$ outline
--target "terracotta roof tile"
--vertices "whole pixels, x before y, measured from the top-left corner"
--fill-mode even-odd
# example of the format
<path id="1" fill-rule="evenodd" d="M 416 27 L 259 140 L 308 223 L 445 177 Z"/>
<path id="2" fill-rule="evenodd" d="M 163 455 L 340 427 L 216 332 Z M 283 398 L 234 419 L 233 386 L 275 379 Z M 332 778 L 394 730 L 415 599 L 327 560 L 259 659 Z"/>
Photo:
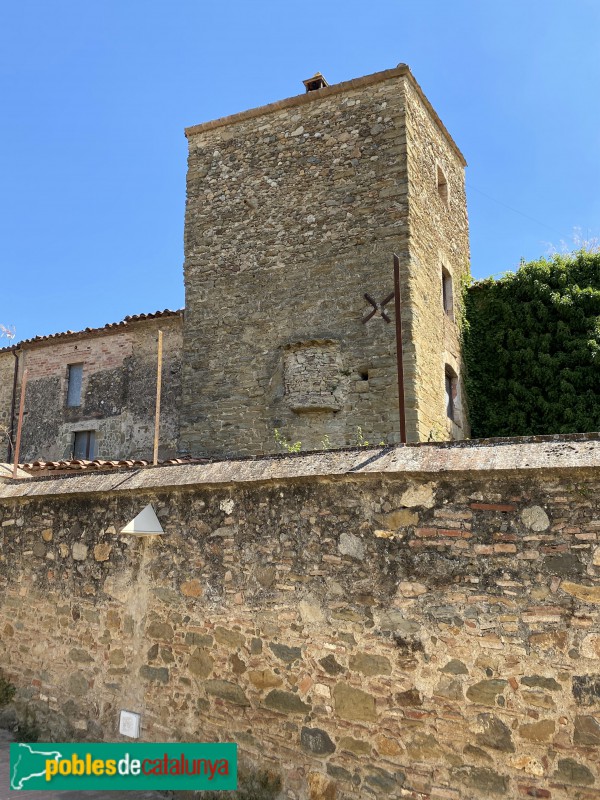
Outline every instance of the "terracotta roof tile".
<path id="1" fill-rule="evenodd" d="M 94 334 L 103 333 L 126 328 L 132 323 L 142 322 L 148 320 L 152 320 L 165 317 L 170 317 L 183 316 L 183 309 L 175 310 L 166 309 L 147 314 L 129 315 L 119 322 L 113 322 L 97 328 L 88 327 L 81 331 L 73 331 L 69 330 L 52 334 L 38 336 L 15 343 L 0 349 L 0 353 L 14 350 L 26 346 L 35 345 L 61 339 L 72 337 L 84 337 L 89 334 Z"/>
<path id="2" fill-rule="evenodd" d="M 137 469 L 152 466 L 151 461 L 138 459 L 104 460 L 97 459 L 93 460 L 69 459 L 71 460 L 44 461 L 40 460 L 19 465 L 20 468 L 31 475 L 39 475 L 51 472 L 79 472 L 110 471 L 120 469 Z M 195 459 L 191 458 L 174 458 L 159 462 L 158 466 L 178 465 L 194 463 L 204 463 L 208 459 Z"/>

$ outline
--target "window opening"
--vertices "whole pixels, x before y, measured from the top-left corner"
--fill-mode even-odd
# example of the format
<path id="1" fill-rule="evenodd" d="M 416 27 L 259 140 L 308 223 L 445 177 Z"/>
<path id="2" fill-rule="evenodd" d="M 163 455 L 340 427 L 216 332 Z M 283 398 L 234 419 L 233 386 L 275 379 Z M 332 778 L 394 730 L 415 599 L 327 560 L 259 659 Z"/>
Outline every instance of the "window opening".
<path id="1" fill-rule="evenodd" d="M 458 385 L 457 377 L 453 372 L 450 367 L 446 366 L 445 373 L 445 389 L 446 411 L 447 417 L 455 422 L 456 404 Z"/>
<path id="2" fill-rule="evenodd" d="M 448 186 L 445 174 L 439 166 L 437 168 L 437 188 L 439 195 L 445 204 L 448 204 Z"/>
<path id="3" fill-rule="evenodd" d="M 73 458 L 79 460 L 93 460 L 95 456 L 95 448 L 96 442 L 95 431 L 78 431 L 74 433 L 73 452 Z"/>
<path id="4" fill-rule="evenodd" d="M 442 286 L 443 308 L 446 315 L 452 318 L 453 314 L 453 290 L 452 277 L 448 270 L 442 265 Z"/>
<path id="5" fill-rule="evenodd" d="M 82 380 L 83 370 L 83 364 L 72 364 L 68 366 L 68 379 L 67 402 L 67 406 L 72 407 L 77 407 L 81 405 Z"/>

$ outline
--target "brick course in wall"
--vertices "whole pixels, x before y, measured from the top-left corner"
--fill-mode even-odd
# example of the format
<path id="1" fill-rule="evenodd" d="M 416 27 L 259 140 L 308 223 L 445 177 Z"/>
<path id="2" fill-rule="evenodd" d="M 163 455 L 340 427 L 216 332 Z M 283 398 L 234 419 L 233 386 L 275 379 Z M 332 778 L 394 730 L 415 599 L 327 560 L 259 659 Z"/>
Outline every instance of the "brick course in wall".
<path id="1" fill-rule="evenodd" d="M 419 798 L 423 800 L 538 797 L 585 800 L 599 797 L 600 691 L 600 534 L 598 437 L 572 436 L 538 440 L 359 450 L 21 481 L 0 483 L 2 665 L 18 688 L 17 714 L 28 704 L 45 733 L 56 738 L 115 739 L 120 708 L 141 712 L 143 740 L 235 740 L 246 759 L 281 771 L 287 798 Z M 154 505 L 167 535 L 144 540 L 119 534 L 120 528 L 149 502 Z"/>

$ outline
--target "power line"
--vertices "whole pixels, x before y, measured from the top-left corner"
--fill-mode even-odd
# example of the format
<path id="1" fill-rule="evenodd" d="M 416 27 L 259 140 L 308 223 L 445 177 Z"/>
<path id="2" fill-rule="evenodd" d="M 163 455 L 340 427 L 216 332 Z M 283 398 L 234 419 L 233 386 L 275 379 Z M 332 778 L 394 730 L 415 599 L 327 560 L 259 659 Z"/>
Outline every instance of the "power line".
<path id="1" fill-rule="evenodd" d="M 468 181 L 467 186 L 469 190 L 473 190 L 492 201 L 533 222 L 546 228 L 563 239 L 567 239 L 570 238 L 558 233 L 554 228 L 539 220 L 513 207 L 502 201 L 495 198 L 474 186 Z"/>

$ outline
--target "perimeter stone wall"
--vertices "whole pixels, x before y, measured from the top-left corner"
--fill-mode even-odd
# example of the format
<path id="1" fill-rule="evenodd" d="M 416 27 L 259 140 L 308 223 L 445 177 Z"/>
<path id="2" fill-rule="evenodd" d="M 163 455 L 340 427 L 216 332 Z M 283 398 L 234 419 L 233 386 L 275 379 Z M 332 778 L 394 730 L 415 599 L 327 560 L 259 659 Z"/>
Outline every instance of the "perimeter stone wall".
<path id="1" fill-rule="evenodd" d="M 143 741 L 236 740 L 243 758 L 282 773 L 285 798 L 410 798 L 424 800 L 543 798 L 589 800 L 599 797 L 600 693 L 600 524 L 597 443 L 577 444 L 566 440 L 561 444 L 363 452 L 68 477 L 0 485 L 1 574 L 0 665 L 18 688 L 18 703 L 2 716 L 34 714 L 43 735 L 63 739 L 116 740 L 119 709 L 140 712 Z M 148 539 L 129 538 L 118 531 L 150 501 L 156 510 L 167 535 Z M 509 463 L 516 451 L 520 466 Z"/>
<path id="2" fill-rule="evenodd" d="M 13 427 L 16 432 L 22 370 L 27 366 L 28 372 L 20 461 L 57 460 L 72 457 L 75 431 L 93 431 L 96 438 L 95 457 L 103 459 L 152 458 L 154 431 L 158 329 L 163 331 L 163 374 L 159 458 L 171 458 L 177 453 L 181 384 L 182 319 L 180 315 L 129 323 L 126 327 L 52 339 L 19 348 L 20 373 L 16 391 L 16 409 Z M 9 420 L 12 398 L 14 359 L 12 353 L 0 353 L 0 424 L 11 425 Z M 83 377 L 80 406 L 67 406 L 69 364 L 83 364 Z"/>
<path id="3" fill-rule="evenodd" d="M 336 447 L 356 443 L 358 427 L 368 441 L 399 442 L 394 302 L 385 307 L 391 324 L 378 314 L 365 324 L 361 321 L 372 308 L 363 297 L 368 292 L 378 304 L 393 291 L 392 253 L 401 257 L 408 440 L 426 438 L 433 427 L 442 439 L 465 434 L 447 429 L 444 402 L 440 243 L 451 253 L 456 273 L 466 269 L 468 254 L 462 161 L 405 67 L 277 103 L 270 107 L 188 129 L 189 150 L 185 236 L 186 312 L 183 369 L 182 446 L 193 454 L 257 454 L 275 451 L 274 429 L 306 449 L 319 448 L 324 440 Z M 430 242 L 431 221 L 423 221 L 436 185 L 430 150 L 442 159 L 454 186 L 451 205 L 443 214 L 435 209 L 441 222 Z M 412 131 L 407 130 L 406 92 L 411 96 Z M 424 225 L 413 244 L 414 226 Z M 410 212 L 411 194 L 418 209 Z"/>

